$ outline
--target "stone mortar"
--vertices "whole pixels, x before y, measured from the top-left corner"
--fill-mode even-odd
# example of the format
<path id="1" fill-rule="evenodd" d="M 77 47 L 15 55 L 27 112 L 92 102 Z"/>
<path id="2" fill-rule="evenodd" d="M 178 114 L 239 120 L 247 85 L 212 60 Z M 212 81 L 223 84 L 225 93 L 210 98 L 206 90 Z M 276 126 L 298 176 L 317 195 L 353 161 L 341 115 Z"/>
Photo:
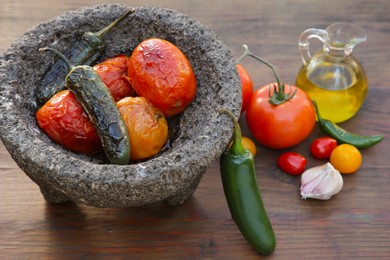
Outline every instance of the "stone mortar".
<path id="1" fill-rule="evenodd" d="M 107 164 L 96 158 L 91 158 L 70 152 L 52 141 L 38 127 L 35 116 L 38 107 L 34 92 L 46 70 L 57 58 L 51 53 L 42 53 L 37 50 L 48 45 L 63 52 L 86 31 L 98 31 L 125 12 L 130 7 L 118 4 L 108 4 L 82 8 L 68 12 L 50 21 L 42 23 L 28 31 L 13 43 L 7 51 L 0 56 L 0 136 L 5 146 L 17 164 L 40 188 L 44 197 L 48 202 L 59 203 L 68 201 L 98 207 L 124 207 L 137 206 L 164 200 L 171 205 L 180 205 L 193 194 L 208 166 L 219 157 L 227 145 L 232 134 L 232 121 L 225 115 L 217 116 L 217 111 L 222 108 L 229 109 L 238 117 L 241 104 L 241 88 L 233 57 L 230 52 L 212 31 L 197 21 L 174 10 L 150 7 L 136 7 L 136 12 L 125 19 L 105 37 L 106 47 L 102 58 L 122 53 L 129 55 L 136 45 L 146 38 L 157 37 L 170 41 L 183 51 L 190 61 L 197 78 L 197 91 L 195 100 L 180 116 L 170 119 L 171 134 L 172 138 L 170 148 L 154 158 L 143 162 L 123 166 Z"/>

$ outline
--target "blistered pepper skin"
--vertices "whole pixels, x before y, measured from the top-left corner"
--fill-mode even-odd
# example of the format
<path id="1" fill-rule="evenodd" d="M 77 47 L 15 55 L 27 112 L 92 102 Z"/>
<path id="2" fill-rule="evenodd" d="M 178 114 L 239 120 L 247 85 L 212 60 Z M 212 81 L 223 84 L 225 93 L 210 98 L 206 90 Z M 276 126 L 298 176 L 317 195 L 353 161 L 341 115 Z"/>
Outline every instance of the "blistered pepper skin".
<path id="1" fill-rule="evenodd" d="M 97 61 L 97 60 L 102 54 L 104 49 L 105 43 L 103 39 L 108 32 L 127 16 L 135 11 L 134 9 L 130 9 L 124 14 L 106 27 L 96 33 L 86 32 L 82 35 L 81 40 L 77 41 L 64 52 L 64 56 L 74 65 L 90 65 Z M 65 89 L 65 85 L 64 80 L 69 71 L 67 64 L 62 59 L 58 59 L 53 65 L 51 65 L 42 78 L 39 86 L 37 86 L 36 95 L 37 100 L 40 104 L 44 104 L 51 96 L 60 91 Z"/>
<path id="2" fill-rule="evenodd" d="M 65 62 L 70 70 L 65 79 L 65 87 L 72 92 L 85 111 L 98 133 L 101 141 L 104 152 L 111 163 L 121 165 L 128 164 L 130 160 L 130 141 L 125 123 L 117 107 L 113 97 L 110 91 L 96 72 L 91 66 L 85 65 L 74 66 L 69 61 L 62 53 L 57 50 L 47 47 L 39 49 L 42 51 L 52 51 L 61 57 Z"/>
<path id="3" fill-rule="evenodd" d="M 104 151 L 110 161 L 115 164 L 128 164 L 130 160 L 130 143 L 126 126 L 111 94 L 108 88 L 93 69 L 91 66 L 76 66 L 68 74 L 65 81 L 66 87 L 72 92 L 83 107 L 99 133 Z"/>

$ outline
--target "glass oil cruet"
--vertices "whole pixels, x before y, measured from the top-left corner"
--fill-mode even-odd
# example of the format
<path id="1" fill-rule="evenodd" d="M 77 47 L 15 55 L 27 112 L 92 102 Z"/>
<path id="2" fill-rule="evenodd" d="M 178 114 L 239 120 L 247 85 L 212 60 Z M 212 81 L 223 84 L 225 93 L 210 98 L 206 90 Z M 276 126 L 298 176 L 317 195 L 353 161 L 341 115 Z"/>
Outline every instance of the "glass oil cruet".
<path id="1" fill-rule="evenodd" d="M 297 76 L 296 85 L 305 91 L 317 104 L 322 117 L 336 123 L 346 121 L 355 115 L 364 101 L 367 93 L 368 85 L 366 73 L 358 61 L 352 55 L 353 48 L 358 44 L 366 40 L 366 34 L 362 28 L 351 23 L 340 22 L 328 26 L 326 30 L 318 29 L 307 29 L 300 35 L 299 44 L 303 65 Z M 322 42 L 323 48 L 312 55 L 309 49 L 309 41 L 312 39 L 317 39 Z"/>

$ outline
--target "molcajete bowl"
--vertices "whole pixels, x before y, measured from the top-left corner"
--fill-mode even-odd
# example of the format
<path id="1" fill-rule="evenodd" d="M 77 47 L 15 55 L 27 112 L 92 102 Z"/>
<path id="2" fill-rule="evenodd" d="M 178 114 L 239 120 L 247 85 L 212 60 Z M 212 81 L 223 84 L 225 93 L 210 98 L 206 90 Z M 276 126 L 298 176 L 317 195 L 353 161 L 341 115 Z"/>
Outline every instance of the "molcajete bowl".
<path id="1" fill-rule="evenodd" d="M 40 24 L 28 31 L 13 43 L 7 51 L 0 56 L 0 135 L 5 146 L 19 167 L 39 186 L 44 197 L 48 202 L 59 203 L 68 201 L 96 207 L 124 207 L 137 206 L 160 201 L 166 201 L 171 205 L 180 205 L 193 194 L 208 166 L 219 157 L 229 142 L 232 132 L 232 123 L 226 115 L 217 116 L 218 110 L 222 108 L 229 109 L 238 117 L 241 104 L 241 89 L 234 59 L 229 51 L 213 32 L 196 20 L 174 10 L 150 7 L 136 7 L 135 12 L 126 18 L 105 37 L 106 43 L 102 58 L 124 53 L 129 55 L 135 46 L 146 38 L 156 37 L 166 39 L 182 50 L 191 63 L 197 79 L 197 88 L 196 97 L 187 109 L 178 116 L 169 119 L 170 135 L 170 147 L 154 158 L 145 161 L 122 166 L 106 163 L 98 158 L 93 158 L 71 152 L 54 142 L 40 130 L 34 117 L 39 106 L 35 96 L 35 90 L 48 67 L 56 60 L 55 55 L 38 52 L 39 48 L 48 46 L 63 51 L 79 39 L 85 31 L 98 31 L 120 16 L 130 7 L 117 4 L 87 7 L 68 12 L 52 20 Z"/>

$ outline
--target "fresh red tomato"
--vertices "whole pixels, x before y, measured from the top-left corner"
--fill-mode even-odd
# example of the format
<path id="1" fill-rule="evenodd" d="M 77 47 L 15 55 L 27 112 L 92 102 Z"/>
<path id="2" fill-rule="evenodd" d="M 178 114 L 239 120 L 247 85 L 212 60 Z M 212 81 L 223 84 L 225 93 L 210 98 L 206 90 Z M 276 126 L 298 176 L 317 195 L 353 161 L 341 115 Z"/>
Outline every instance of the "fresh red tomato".
<path id="1" fill-rule="evenodd" d="M 124 55 L 120 55 L 110 58 L 109 58 L 98 64 L 92 67 L 97 73 L 102 80 L 108 87 L 113 97 L 116 102 L 120 100 L 125 97 L 131 96 L 135 96 L 135 93 L 131 85 L 126 78 L 127 71 L 128 67 L 128 57 Z"/>
<path id="2" fill-rule="evenodd" d="M 91 154 L 100 151 L 102 148 L 100 139 L 95 127 L 89 119 L 82 106 L 78 102 L 73 94 L 68 90 L 64 90 L 57 93 L 51 98 L 37 111 L 36 116 L 39 126 L 51 139 L 72 151 L 80 153 Z"/>
<path id="3" fill-rule="evenodd" d="M 253 93 L 253 82 L 250 76 L 246 70 L 241 64 L 237 64 L 237 69 L 239 77 L 240 77 L 242 89 L 242 102 L 241 113 L 242 113 L 246 110 L 248 106 Z"/>
<path id="4" fill-rule="evenodd" d="M 161 110 L 166 117 L 172 116 L 182 112 L 188 106 L 195 96 L 196 92 L 196 78 L 190 63 L 184 54 L 173 44 L 165 40 L 156 38 L 152 38 L 141 42 L 134 50 L 129 58 L 128 69 L 128 78 L 131 84 L 138 95 L 144 97 Z"/>
<path id="5" fill-rule="evenodd" d="M 303 141 L 313 130 L 316 120 L 314 105 L 307 94 L 302 90 L 294 86 L 285 85 L 284 90 L 280 90 L 276 83 L 272 84 L 266 85 L 256 90 L 253 94 L 249 105 L 246 112 L 246 121 L 249 129 L 257 141 L 261 144 L 268 147 L 276 149 L 284 149 L 295 145 Z M 289 99 L 280 104 L 270 104 L 270 98 L 278 100 L 282 92 L 286 95 L 290 95 Z"/>
<path id="6" fill-rule="evenodd" d="M 329 158 L 332 152 L 337 146 L 337 142 L 338 141 L 333 138 L 329 137 L 320 137 L 312 142 L 310 149 L 311 154 L 316 158 L 321 159 L 325 159 Z"/>
<path id="7" fill-rule="evenodd" d="M 303 173 L 306 167 L 307 160 L 306 159 L 303 155 L 293 152 L 287 152 L 280 155 L 277 160 L 277 163 L 280 169 L 281 169 L 285 172 L 292 175 L 299 175 Z"/>

